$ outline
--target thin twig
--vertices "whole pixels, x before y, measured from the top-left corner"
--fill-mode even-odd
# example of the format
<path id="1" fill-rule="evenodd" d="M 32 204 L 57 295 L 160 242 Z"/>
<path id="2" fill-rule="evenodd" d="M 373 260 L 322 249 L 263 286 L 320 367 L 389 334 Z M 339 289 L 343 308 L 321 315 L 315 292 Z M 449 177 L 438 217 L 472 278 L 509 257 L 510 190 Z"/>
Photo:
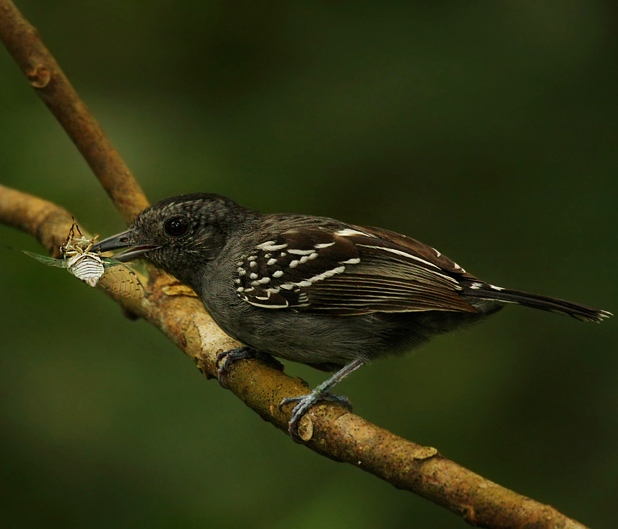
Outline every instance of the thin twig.
<path id="1" fill-rule="evenodd" d="M 148 200 L 130 171 L 98 123 L 81 100 L 53 57 L 41 40 L 36 30 L 21 14 L 11 0 L 1 0 L 0 5 L 0 38 L 29 81 L 31 85 L 65 130 L 95 174 L 126 222 L 131 222 L 137 214 L 148 206 Z"/>

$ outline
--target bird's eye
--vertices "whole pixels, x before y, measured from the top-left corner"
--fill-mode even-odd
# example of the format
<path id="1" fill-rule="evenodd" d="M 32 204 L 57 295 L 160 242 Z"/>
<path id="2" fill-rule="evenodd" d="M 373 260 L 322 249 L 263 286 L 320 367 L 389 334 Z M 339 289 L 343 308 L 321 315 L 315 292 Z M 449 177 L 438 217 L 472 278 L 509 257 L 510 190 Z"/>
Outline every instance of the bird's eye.
<path id="1" fill-rule="evenodd" d="M 188 221 L 184 218 L 180 217 L 176 217 L 169 220 L 165 223 L 164 228 L 166 234 L 174 237 L 178 237 L 184 235 L 187 231 L 189 226 Z"/>

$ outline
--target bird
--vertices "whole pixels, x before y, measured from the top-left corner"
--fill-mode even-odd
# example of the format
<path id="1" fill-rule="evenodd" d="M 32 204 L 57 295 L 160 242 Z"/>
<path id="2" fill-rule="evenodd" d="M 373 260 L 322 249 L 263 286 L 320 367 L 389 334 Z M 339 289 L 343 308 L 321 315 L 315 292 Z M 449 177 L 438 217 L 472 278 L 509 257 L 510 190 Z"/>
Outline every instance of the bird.
<path id="1" fill-rule="evenodd" d="M 600 322 L 613 315 L 609 312 L 550 297 L 504 288 L 482 281 L 434 248 L 402 234 L 380 228 L 359 226 L 324 217 L 299 214 L 264 214 L 214 193 L 193 193 L 166 198 L 142 211 L 127 230 L 102 240 L 91 249 L 97 252 L 124 250 L 113 258 L 124 263 L 140 257 L 167 272 L 194 290 L 216 323 L 243 346 L 218 355 L 220 381 L 234 361 L 251 356 L 273 360 L 275 356 L 335 373 L 308 394 L 284 399 L 279 405 L 295 404 L 287 427 L 293 440 L 301 442 L 298 426 L 301 419 L 317 402 L 328 400 L 350 406 L 348 399 L 330 392 L 336 384 L 363 365 L 387 355 L 405 353 L 425 343 L 431 337 L 480 322 L 510 303 L 566 315 L 584 321 Z"/>

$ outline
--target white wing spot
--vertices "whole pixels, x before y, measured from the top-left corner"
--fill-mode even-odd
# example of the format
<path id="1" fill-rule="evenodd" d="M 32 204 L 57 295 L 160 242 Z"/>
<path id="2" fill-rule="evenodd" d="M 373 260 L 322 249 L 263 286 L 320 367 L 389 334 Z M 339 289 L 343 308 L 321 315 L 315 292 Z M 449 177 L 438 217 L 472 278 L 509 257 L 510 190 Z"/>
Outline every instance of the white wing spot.
<path id="1" fill-rule="evenodd" d="M 269 293 L 267 296 L 255 296 L 255 299 L 259 300 L 266 301 L 271 298 Z"/>
<path id="2" fill-rule="evenodd" d="M 379 250 L 384 251 L 398 255 L 415 260 L 439 270 L 440 268 L 436 265 L 426 260 L 395 248 L 391 248 L 379 246 L 368 245 L 362 244 L 357 245 L 365 247 Z"/>
<path id="3" fill-rule="evenodd" d="M 310 287 L 314 283 L 344 272 L 345 270 L 345 266 L 342 266 L 329 270 L 311 277 L 306 280 L 301 281 L 297 283 L 291 283 L 291 282 L 282 284 L 281 287 L 287 290 L 289 290 L 300 287 Z"/>
<path id="4" fill-rule="evenodd" d="M 288 307 L 289 304 L 286 299 L 285 302 L 281 304 L 274 305 L 268 304 L 262 304 L 254 302 L 249 302 L 254 306 L 255 306 L 268 309 L 275 309 L 284 308 Z"/>
<path id="5" fill-rule="evenodd" d="M 358 230 L 347 228 L 335 232 L 335 235 L 339 236 L 343 236 L 345 237 L 358 235 L 362 236 L 373 237 L 375 238 L 375 236 Z"/>
<path id="6" fill-rule="evenodd" d="M 296 255 L 302 255 L 300 256 L 309 255 L 315 252 L 314 251 L 313 249 L 309 250 L 290 249 L 287 251 L 291 254 Z"/>
<path id="7" fill-rule="evenodd" d="M 313 283 L 344 272 L 345 270 L 345 266 L 340 266 L 335 268 L 314 276 L 309 279 L 310 282 Z"/>
<path id="8" fill-rule="evenodd" d="M 289 246 L 285 243 L 281 244 L 277 244 L 272 240 L 264 242 L 258 245 L 257 246 L 258 249 L 265 251 L 275 251 L 280 250 Z"/>

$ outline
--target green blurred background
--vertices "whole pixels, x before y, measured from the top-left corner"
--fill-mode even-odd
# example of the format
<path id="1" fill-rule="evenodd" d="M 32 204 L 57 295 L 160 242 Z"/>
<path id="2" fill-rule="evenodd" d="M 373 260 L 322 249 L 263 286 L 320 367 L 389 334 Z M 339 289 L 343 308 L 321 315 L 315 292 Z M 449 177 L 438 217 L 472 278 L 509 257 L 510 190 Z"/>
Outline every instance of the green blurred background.
<path id="1" fill-rule="evenodd" d="M 562 2 L 294 2 L 17 0 L 138 178 L 151 200 L 191 191 L 218 191 L 259 210 L 314 213 L 400 231 L 432 244 L 477 275 L 493 283 L 553 295 L 618 312 L 617 279 L 618 8 L 616 2 L 585 0 Z M 113 302 L 65 274 L 2 248 L 0 270 L 0 526 L 14 528 L 93 527 L 216 528 L 421 528 L 464 527 L 459 517 L 347 465 L 336 464 L 291 442 L 212 381 L 208 382 L 168 340 L 146 323 L 127 321 Z M 413 357 L 389 359 L 364 368 L 339 387 L 363 417 L 419 443 L 435 446 L 448 457 L 498 483 L 551 505 L 594 528 L 618 527 L 618 367 L 616 319 L 597 325 L 511 306 L 490 321 L 467 332 L 436 339 Z M 73 213 L 87 229 L 107 236 L 123 228 L 121 221 L 80 156 L 5 52 L 0 50 L 0 182 L 57 202 Z M 1 226 L 1 245 L 41 252 L 31 237 Z M 317 384 L 324 374 L 290 363 L 286 371 Z"/>

